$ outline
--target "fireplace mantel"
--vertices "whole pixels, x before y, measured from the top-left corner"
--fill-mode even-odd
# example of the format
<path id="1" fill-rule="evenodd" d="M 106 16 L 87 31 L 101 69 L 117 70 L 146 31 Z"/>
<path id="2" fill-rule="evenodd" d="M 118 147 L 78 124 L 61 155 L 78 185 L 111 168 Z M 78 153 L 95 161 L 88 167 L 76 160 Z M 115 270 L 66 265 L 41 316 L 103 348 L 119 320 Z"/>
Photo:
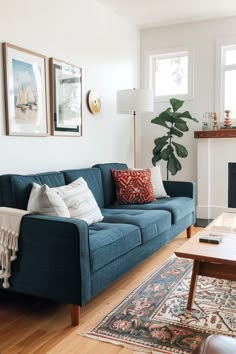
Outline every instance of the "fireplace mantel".
<path id="1" fill-rule="evenodd" d="M 219 129 L 217 130 L 199 131 L 195 131 L 194 134 L 194 138 L 198 139 L 199 138 L 236 138 L 236 129 Z"/>

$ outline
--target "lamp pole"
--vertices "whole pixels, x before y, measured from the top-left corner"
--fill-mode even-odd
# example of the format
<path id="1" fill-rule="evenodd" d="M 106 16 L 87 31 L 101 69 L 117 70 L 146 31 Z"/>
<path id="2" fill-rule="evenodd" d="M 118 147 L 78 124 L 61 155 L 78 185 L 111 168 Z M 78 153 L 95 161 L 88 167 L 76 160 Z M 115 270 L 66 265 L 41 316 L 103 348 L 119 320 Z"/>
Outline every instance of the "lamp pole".
<path id="1" fill-rule="evenodd" d="M 136 169 L 136 114 L 144 113 L 149 112 L 153 112 L 153 94 L 152 90 L 148 89 L 125 89 L 117 91 L 117 112 L 121 114 L 127 114 L 132 113 L 133 117 L 133 142 L 134 154 L 133 152 L 134 160 L 134 166 Z"/>
<path id="2" fill-rule="evenodd" d="M 134 110 L 133 115 L 133 124 L 134 130 L 133 128 L 134 132 L 132 133 L 134 133 L 133 140 L 135 141 L 133 141 L 134 157 L 134 168 L 136 168 L 136 113 Z"/>

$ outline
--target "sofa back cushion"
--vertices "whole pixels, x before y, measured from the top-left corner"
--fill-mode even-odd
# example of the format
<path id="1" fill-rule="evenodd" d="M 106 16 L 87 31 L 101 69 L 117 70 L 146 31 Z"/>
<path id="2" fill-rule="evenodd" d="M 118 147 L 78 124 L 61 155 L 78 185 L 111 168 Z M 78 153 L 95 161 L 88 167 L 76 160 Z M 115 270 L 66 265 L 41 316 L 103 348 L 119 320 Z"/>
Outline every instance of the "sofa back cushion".
<path id="1" fill-rule="evenodd" d="M 102 208 L 104 207 L 103 186 L 102 182 L 101 171 L 95 168 L 84 168 L 82 169 L 77 169 L 65 170 L 61 171 L 64 175 L 65 180 L 65 184 L 69 184 L 76 180 L 80 177 L 83 177 L 84 179 L 87 183 L 89 188 L 92 192 L 94 196 L 99 207 Z"/>
<path id="2" fill-rule="evenodd" d="M 4 175 L 0 177 L 0 184 L 1 196 L 0 201 L 2 206 L 17 208 L 27 210 L 28 201 L 33 184 L 36 183 L 41 185 L 45 184 L 51 187 L 58 187 L 64 185 L 65 183 L 64 175 L 60 172 L 47 172 L 43 173 L 28 175 L 22 175 L 12 174 Z"/>
<path id="3" fill-rule="evenodd" d="M 102 164 L 97 164 L 93 166 L 99 169 L 100 169 L 102 177 L 103 188 L 104 192 L 104 206 L 106 207 L 115 203 L 116 197 L 116 189 L 115 182 L 112 176 L 111 171 L 112 169 L 119 170 L 124 170 L 129 169 L 127 165 L 123 163 L 106 163 Z"/>

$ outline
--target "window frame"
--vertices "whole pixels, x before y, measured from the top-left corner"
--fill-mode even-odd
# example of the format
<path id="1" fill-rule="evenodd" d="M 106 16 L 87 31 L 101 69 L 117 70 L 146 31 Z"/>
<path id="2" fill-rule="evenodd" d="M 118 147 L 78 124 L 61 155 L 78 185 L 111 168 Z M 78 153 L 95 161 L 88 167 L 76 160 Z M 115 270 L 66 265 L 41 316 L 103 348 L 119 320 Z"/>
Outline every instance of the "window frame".
<path id="1" fill-rule="evenodd" d="M 168 48 L 156 50 L 149 52 L 145 53 L 146 68 L 146 72 L 145 81 L 146 86 L 153 90 L 154 94 L 154 102 L 165 102 L 169 101 L 169 99 L 173 97 L 178 99 L 189 100 L 193 99 L 193 51 L 192 47 L 179 47 L 177 48 Z M 188 94 L 172 94 L 156 96 L 155 93 L 155 75 L 156 71 L 155 68 L 156 64 L 155 63 L 156 59 L 161 59 L 176 58 L 182 56 L 188 56 Z"/>
<path id="2" fill-rule="evenodd" d="M 225 62 L 225 55 L 224 55 L 227 49 L 231 48 L 235 48 L 236 50 L 236 37 L 232 38 L 229 38 L 219 41 L 216 42 L 216 82 L 215 105 L 219 113 L 220 119 L 220 121 L 224 121 L 225 113 L 224 114 L 225 98 L 225 72 L 230 72 L 228 71 L 236 70 L 236 63 L 234 64 L 230 64 L 226 65 Z M 236 116 L 232 117 L 231 118 L 235 120 Z"/>

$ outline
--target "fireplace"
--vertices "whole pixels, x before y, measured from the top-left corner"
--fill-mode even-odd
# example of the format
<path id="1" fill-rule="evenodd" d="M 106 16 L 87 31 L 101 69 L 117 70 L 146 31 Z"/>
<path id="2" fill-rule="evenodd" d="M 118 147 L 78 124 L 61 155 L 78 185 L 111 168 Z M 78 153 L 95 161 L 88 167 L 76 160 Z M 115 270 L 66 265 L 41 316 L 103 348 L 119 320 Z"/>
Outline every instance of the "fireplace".
<path id="1" fill-rule="evenodd" d="M 213 219 L 223 212 L 231 212 L 236 213 L 236 138 L 231 138 L 219 137 L 217 138 L 201 138 L 197 139 L 198 144 L 197 145 L 198 161 L 197 168 L 198 172 L 197 179 L 197 218 L 208 219 Z M 217 133 L 225 134 L 226 129 L 219 130 Z"/>
<path id="2" fill-rule="evenodd" d="M 230 163 L 232 162 L 228 163 L 228 207 L 231 208 L 236 208 L 236 163 Z"/>

